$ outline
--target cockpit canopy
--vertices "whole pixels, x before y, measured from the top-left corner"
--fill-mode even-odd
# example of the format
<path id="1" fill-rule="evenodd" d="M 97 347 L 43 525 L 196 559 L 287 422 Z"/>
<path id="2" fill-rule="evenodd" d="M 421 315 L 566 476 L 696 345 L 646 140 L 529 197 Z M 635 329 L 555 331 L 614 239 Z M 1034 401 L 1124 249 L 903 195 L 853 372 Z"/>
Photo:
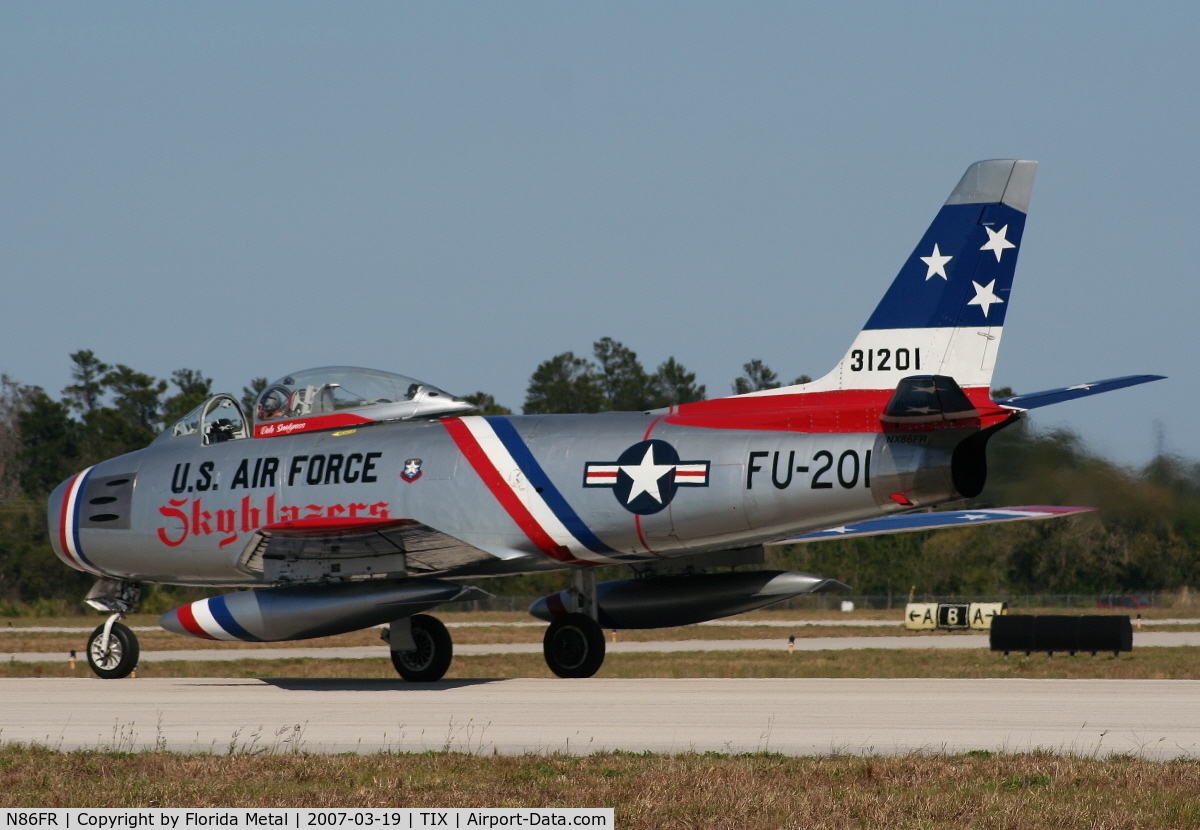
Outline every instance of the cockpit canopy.
<path id="1" fill-rule="evenodd" d="M 435 417 L 474 409 L 473 405 L 419 380 L 382 371 L 354 367 L 334 366 L 306 370 L 290 374 L 269 385 L 256 399 L 254 415 L 256 437 L 382 421 Z M 298 423 L 301 418 L 307 422 L 302 425 Z"/>

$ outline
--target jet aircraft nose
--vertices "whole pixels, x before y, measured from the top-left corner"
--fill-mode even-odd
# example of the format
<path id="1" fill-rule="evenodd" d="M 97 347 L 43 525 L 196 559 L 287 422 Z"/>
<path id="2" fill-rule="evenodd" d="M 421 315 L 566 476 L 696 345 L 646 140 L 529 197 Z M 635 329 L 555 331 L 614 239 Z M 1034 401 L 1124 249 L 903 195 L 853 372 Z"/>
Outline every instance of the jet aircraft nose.
<path id="1" fill-rule="evenodd" d="M 47 509 L 47 515 L 49 534 L 53 550 L 61 561 L 76 570 L 87 570 L 82 564 L 79 558 L 77 531 L 77 499 L 82 482 L 83 473 L 72 476 L 58 485 L 49 497 Z"/>

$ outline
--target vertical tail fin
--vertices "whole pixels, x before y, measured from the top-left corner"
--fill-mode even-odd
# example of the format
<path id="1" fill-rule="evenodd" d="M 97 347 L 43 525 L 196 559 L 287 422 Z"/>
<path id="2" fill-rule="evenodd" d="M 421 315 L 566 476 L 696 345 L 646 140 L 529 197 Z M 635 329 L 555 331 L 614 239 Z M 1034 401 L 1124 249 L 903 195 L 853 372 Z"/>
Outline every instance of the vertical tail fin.
<path id="1" fill-rule="evenodd" d="M 950 375 L 964 388 L 989 387 L 1002 333 L 1037 163 L 1019 160 L 988 160 L 971 164 L 840 363 L 828 375 L 812 383 L 785 389 L 794 392 L 895 388 L 901 377 L 920 374 Z"/>

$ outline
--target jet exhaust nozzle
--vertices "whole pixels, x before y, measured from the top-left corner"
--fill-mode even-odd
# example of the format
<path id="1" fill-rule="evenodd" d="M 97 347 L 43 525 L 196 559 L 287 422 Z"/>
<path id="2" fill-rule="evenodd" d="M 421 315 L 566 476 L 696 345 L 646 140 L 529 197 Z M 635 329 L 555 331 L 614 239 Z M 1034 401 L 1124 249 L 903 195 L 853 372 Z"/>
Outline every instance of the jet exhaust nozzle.
<path id="1" fill-rule="evenodd" d="M 671 627 L 707 621 L 750 611 L 802 594 L 849 587 L 837 581 L 795 571 L 753 571 L 679 575 L 610 581 L 597 584 L 596 589 L 600 625 L 614 629 L 641 629 Z M 528 612 L 538 619 L 549 621 L 577 610 L 571 592 L 565 590 L 534 601 Z"/>
<path id="2" fill-rule="evenodd" d="M 174 633 L 210 639 L 259 642 L 307 639 L 333 635 L 366 628 L 416 614 L 447 602 L 485 594 L 472 587 L 433 578 L 413 578 L 402 580 L 370 580 L 355 582 L 265 588 L 228 594 L 197 601 L 166 613 L 158 621 L 163 628 Z"/>

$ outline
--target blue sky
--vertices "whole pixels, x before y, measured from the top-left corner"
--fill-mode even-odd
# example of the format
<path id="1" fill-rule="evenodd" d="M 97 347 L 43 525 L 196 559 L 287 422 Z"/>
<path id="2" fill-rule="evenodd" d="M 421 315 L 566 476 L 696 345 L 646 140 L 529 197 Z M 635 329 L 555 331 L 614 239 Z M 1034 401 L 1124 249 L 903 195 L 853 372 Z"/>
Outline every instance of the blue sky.
<path id="1" fill-rule="evenodd" d="M 1124 463 L 1141 464 L 1154 452 L 1156 421 L 1170 450 L 1200 458 L 1200 437 L 1183 401 L 1199 384 L 1193 321 L 1200 299 L 1192 264 L 1193 204 L 1198 188 L 1200 7 L 1194 4 L 706 3 L 7 3 L 0 5 L 0 256 L 5 314 L 0 329 L 0 372 L 56 392 L 68 383 L 68 353 L 81 348 L 163 377 L 180 366 L 201 369 L 223 390 L 309 366 L 347 363 L 407 373 L 461 394 L 482 388 L 517 410 L 537 362 L 609 335 L 629 345 L 651 368 L 673 354 L 716 394 L 725 393 L 745 360 L 762 358 L 782 376 L 821 375 L 841 356 L 966 166 L 983 157 L 1031 158 L 1041 162 L 995 381 L 1024 392 L 1132 373 L 1165 373 L 1166 381 L 1041 411 L 1035 423 L 1073 426 L 1096 449 Z"/>

